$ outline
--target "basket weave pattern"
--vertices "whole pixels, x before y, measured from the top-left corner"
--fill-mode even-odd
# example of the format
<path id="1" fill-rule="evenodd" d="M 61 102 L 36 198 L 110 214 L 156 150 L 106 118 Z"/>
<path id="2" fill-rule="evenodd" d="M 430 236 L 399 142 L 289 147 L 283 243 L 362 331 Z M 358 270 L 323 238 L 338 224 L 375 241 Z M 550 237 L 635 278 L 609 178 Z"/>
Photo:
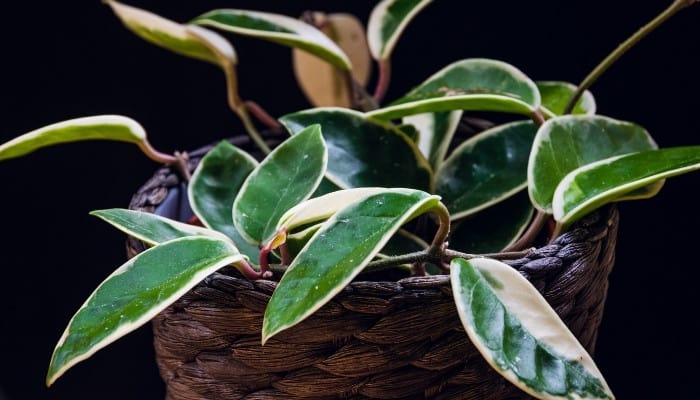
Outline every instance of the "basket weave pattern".
<path id="1" fill-rule="evenodd" d="M 167 400 L 211 399 L 516 399 L 528 397 L 492 370 L 470 342 L 461 325 L 454 305 L 448 276 L 409 277 L 395 281 L 355 281 L 314 315 L 296 326 L 273 337 L 264 347 L 260 346 L 263 312 L 277 282 L 266 280 L 250 281 L 240 276 L 235 269 L 225 268 L 213 274 L 153 320 L 154 342 L 158 366 L 167 388 Z M 613 265 L 619 213 L 615 207 L 607 207 L 586 217 L 553 243 L 540 248 L 525 258 L 508 261 L 537 287 L 588 351 L 593 352 L 608 288 L 608 276 Z M 185 196 L 178 175 L 164 167 L 134 195 L 129 208 L 154 212 L 166 199 Z M 127 247 L 131 255 L 143 249 L 142 244 L 130 239 Z M 170 214 L 187 213 L 171 207 Z M 196 164 L 198 153 L 193 153 L 192 165 Z"/>

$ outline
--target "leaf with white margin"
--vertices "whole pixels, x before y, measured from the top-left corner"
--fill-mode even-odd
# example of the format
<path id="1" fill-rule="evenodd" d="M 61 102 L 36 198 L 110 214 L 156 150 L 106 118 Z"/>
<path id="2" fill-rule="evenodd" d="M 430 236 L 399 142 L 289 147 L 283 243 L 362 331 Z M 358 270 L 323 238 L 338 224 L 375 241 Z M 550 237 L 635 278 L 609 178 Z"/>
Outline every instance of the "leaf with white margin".
<path id="1" fill-rule="evenodd" d="M 220 232 L 210 229 L 180 222 L 147 212 L 127 209 L 115 208 L 111 209 L 95 210 L 90 212 L 90 215 L 96 216 L 125 233 L 152 246 L 183 237 L 204 236 L 231 242 L 230 238 Z"/>
<path id="2" fill-rule="evenodd" d="M 527 393 L 540 399 L 614 399 L 613 395 L 603 377 L 590 356 L 534 286 L 513 268 L 497 260 L 482 258 L 467 260 L 457 258 L 452 261 L 450 268 L 452 290 L 460 320 L 471 341 L 490 365 L 505 378 Z"/>
<path id="3" fill-rule="evenodd" d="M 374 59 L 379 61 L 389 59 L 398 39 L 410 21 L 424 8 L 433 0 L 382 0 L 372 10 L 368 22 L 367 37 L 371 53 Z"/>
<path id="4" fill-rule="evenodd" d="M 234 201 L 248 175 L 258 166 L 258 162 L 250 155 L 226 141 L 221 141 L 203 157 L 191 177 L 188 187 L 188 199 L 192 209 L 204 226 L 219 231 L 230 237 L 242 253 L 253 259 L 257 258 L 259 251 L 258 247 L 245 241 L 233 224 L 232 210 Z"/>
<path id="5" fill-rule="evenodd" d="M 535 207 L 546 213 L 552 213 L 552 200 L 555 190 L 565 175 L 577 168 L 610 157 L 636 152 L 656 149 L 657 145 L 647 131 L 639 125 L 598 115 L 567 115 L 550 119 L 540 126 L 534 141 L 527 168 L 528 189 L 530 197 Z"/>
<path id="6" fill-rule="evenodd" d="M 573 171 L 564 177 L 554 193 L 553 202 L 554 219 L 566 226 L 588 213 L 612 201 L 617 201 L 620 196 L 649 185 L 663 179 L 695 171 L 700 169 L 700 146 L 684 146 L 647 151 L 609 158 L 583 166 Z"/>
<path id="7" fill-rule="evenodd" d="M 563 115 L 566 107 L 569 101 L 576 91 L 577 86 L 567 82 L 555 81 L 538 81 L 536 84 L 541 95 L 542 101 L 542 108 L 545 115 L 550 118 L 559 115 Z M 594 98 L 590 91 L 586 90 L 576 104 L 571 114 L 586 114 L 591 115 L 596 113 L 596 103 Z"/>
<path id="8" fill-rule="evenodd" d="M 476 58 L 457 61 L 440 70 L 403 97 L 382 108 L 368 112 L 369 117 L 384 120 L 390 120 L 410 115 L 430 112 L 459 110 L 505 112 L 521 114 L 531 117 L 539 111 L 541 101 L 540 94 L 534 82 L 512 65 L 496 60 Z"/>
<path id="9" fill-rule="evenodd" d="M 177 23 L 145 10 L 131 6 L 125 5 L 115 1 L 109 0 L 106 2 L 127 28 L 145 40 L 179 54 L 209 62 L 226 69 L 236 64 L 237 58 L 234 49 L 226 39 L 214 32 L 200 27 Z"/>
<path id="10" fill-rule="evenodd" d="M 93 355 L 97 351 L 145 324 L 210 274 L 227 265 L 240 262 L 243 258 L 229 241 L 203 237 L 186 237 L 172 240 L 151 248 L 137 255 L 118 268 L 104 281 L 95 290 L 72 318 L 54 350 L 45 382 L 50 385 L 71 367 Z"/>
<path id="11" fill-rule="evenodd" d="M 326 177 L 341 188 L 366 187 L 406 187 L 429 191 L 431 181 L 431 168 L 412 140 L 401 130 L 389 123 L 371 119 L 361 112 L 337 107 L 321 107 L 285 115 L 278 119 L 292 135 L 313 124 L 322 124 L 324 138 L 328 146 L 329 160 Z"/>
<path id="12" fill-rule="evenodd" d="M 352 70 L 352 65 L 346 54 L 329 38 L 322 32 L 311 25 L 296 19 L 283 15 L 257 11 L 234 9 L 216 9 L 201 15 L 189 22 L 193 24 L 207 26 L 229 32 L 263 39 L 294 48 L 302 49 L 323 59 L 343 70 Z"/>
<path id="13" fill-rule="evenodd" d="M 451 219 L 461 218 L 477 212 L 501 201 L 524 189 L 527 183 L 527 165 L 531 148 L 537 129 L 533 121 L 517 121 L 500 125 L 482 132 L 465 141 L 456 148 L 438 171 L 435 178 L 435 192 L 441 196 L 451 215 Z"/>
<path id="14" fill-rule="evenodd" d="M 290 231 L 297 227 L 320 221 L 329 218 L 339 210 L 368 196 L 386 191 L 386 188 L 373 187 L 368 188 L 356 188 L 340 190 L 307 200 L 293 207 L 283 214 L 277 223 L 276 230 L 284 229 Z"/>
<path id="15" fill-rule="evenodd" d="M 259 244 L 265 242 L 276 234 L 275 225 L 282 215 L 292 207 L 309 198 L 316 189 L 324 175 L 328 161 L 328 151 L 322 135 L 320 125 L 314 124 L 295 135 L 288 138 L 273 150 L 246 179 L 233 203 L 233 221 L 241 236 L 251 244 Z"/>
<path id="16" fill-rule="evenodd" d="M 351 108 L 353 104 L 352 94 L 347 81 L 347 73 L 337 68 L 325 61 L 301 49 L 295 48 L 291 50 L 295 77 L 306 97 L 315 106 L 334 106 Z M 352 77 L 360 87 L 365 87 L 369 79 L 372 66 L 372 61 L 366 39 L 365 31 L 362 23 L 356 16 L 346 13 L 330 13 L 314 12 L 309 14 L 315 25 L 345 52 L 352 64 Z"/>
<path id="17" fill-rule="evenodd" d="M 417 143 L 418 147 L 424 156 L 429 162 L 434 171 L 438 170 L 444 160 L 448 150 L 449 146 L 463 114 L 462 110 L 412 115 L 402 118 L 402 124 L 409 124 L 415 127 L 419 133 Z"/>
<path id="18" fill-rule="evenodd" d="M 289 266 L 272 295 L 266 309 L 263 322 L 262 339 L 263 344 L 272 336 L 299 323 L 320 308 L 352 281 L 377 254 L 400 227 L 410 220 L 439 206 L 439 197 L 421 191 L 408 189 L 386 189 L 385 192 L 369 196 L 340 210 L 323 224 Z"/>
<path id="19" fill-rule="evenodd" d="M 140 148 L 149 148 L 145 131 L 139 123 L 130 118 L 118 115 L 98 115 L 67 120 L 49 125 L 24 134 L 0 145 L 0 160 L 18 157 L 28 154 L 42 148 L 60 144 L 88 140 L 104 140 L 119 141 L 137 144 Z"/>

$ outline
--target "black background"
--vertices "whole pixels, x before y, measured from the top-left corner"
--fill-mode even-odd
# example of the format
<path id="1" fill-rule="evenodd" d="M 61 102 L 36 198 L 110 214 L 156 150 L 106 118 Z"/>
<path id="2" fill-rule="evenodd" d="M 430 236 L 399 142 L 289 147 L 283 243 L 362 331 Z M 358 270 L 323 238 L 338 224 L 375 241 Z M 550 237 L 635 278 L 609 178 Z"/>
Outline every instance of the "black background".
<path id="1" fill-rule="evenodd" d="M 0 164 L 0 200 L 2 239 L 0 250 L 0 398 L 15 399 L 161 399 L 165 394 L 153 360 L 149 325 L 143 327 L 71 369 L 48 390 L 43 383 L 49 357 L 69 318 L 104 277 L 125 260 L 122 234 L 87 214 L 89 210 L 126 206 L 132 194 L 157 167 L 131 145 L 93 142 L 52 148 Z M 163 151 L 188 150 L 242 130 L 239 122 L 226 107 L 222 74 L 213 66 L 175 55 L 146 43 L 126 30 L 100 1 L 14 2 L 4 6 L 0 35 L 3 39 L 0 66 L 0 141 L 60 120 L 98 114 L 124 114 L 137 120 L 148 130 L 152 143 Z M 622 204 L 617 259 L 596 353 L 598 365 L 618 398 L 691 398 L 697 395 L 698 356 L 697 291 L 697 197 L 698 174 L 670 179 L 658 197 L 647 201 Z M 578 82 L 606 53 L 667 5 L 666 1 L 609 1 L 467 2 L 435 1 L 411 24 L 395 50 L 393 80 L 387 98 L 394 99 L 448 63 L 467 57 L 490 57 L 512 63 L 534 79 Z M 700 127 L 698 112 L 700 89 L 700 5 L 679 14 L 626 55 L 593 88 L 600 114 L 637 122 L 648 129 L 662 147 L 699 143 Z M 239 76 L 242 96 L 263 103 L 274 116 L 308 106 L 293 80 L 288 48 L 248 38 L 230 36 L 240 56 Z M 350 11 L 365 21 L 374 1 L 148 1 L 130 2 L 181 22 L 217 7 L 255 8 L 298 16 L 303 10 Z"/>

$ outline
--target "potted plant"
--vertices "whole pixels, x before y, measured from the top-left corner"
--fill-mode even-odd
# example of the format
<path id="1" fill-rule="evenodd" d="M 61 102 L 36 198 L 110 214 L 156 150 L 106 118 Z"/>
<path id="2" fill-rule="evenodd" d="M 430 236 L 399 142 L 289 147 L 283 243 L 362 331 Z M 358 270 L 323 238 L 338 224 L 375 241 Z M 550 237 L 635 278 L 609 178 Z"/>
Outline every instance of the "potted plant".
<path id="1" fill-rule="evenodd" d="M 373 96 L 349 78 L 349 63 L 333 42 L 297 22 L 271 15 L 258 15 L 267 25 L 248 31 L 250 21 L 231 11 L 218 10 L 195 19 L 196 26 L 184 26 L 115 2 L 109 2 L 119 17 L 134 31 L 164 47 L 218 64 L 226 73 L 229 101 L 262 153 L 270 152 L 253 123 L 251 110 L 272 129 L 280 129 L 251 103 L 242 101 L 235 87 L 235 54 L 223 39 L 200 25 L 276 40 L 310 51 L 336 66 L 328 72 L 355 96 L 351 99 L 332 99 L 343 107 L 325 107 L 287 114 L 278 120 L 292 134 L 257 164 L 252 158 L 229 144 L 219 144 L 203 158 L 190 181 L 188 196 L 197 221 L 210 229 L 200 228 L 129 210 L 102 210 L 94 213 L 154 247 L 137 255 L 103 283 L 74 317 L 57 347 L 47 381 L 52 382 L 70 366 L 153 317 L 211 272 L 230 264 L 253 280 L 284 276 L 269 302 L 262 332 L 263 342 L 306 319 L 366 268 L 387 268 L 413 263 L 411 274 L 422 274 L 426 263 L 439 270 L 449 264 L 454 299 L 464 329 L 488 362 L 518 387 L 535 396 L 566 394 L 612 396 L 588 355 L 551 312 L 542 311 L 547 317 L 546 333 L 539 331 L 542 321 L 522 314 L 523 299 L 539 299 L 537 291 L 508 265 L 449 248 L 448 242 L 486 246 L 470 237 L 476 231 L 466 228 L 478 212 L 508 203 L 507 210 L 519 209 L 516 194 L 527 185 L 527 205 L 519 215 L 520 223 L 508 223 L 511 233 L 494 235 L 498 248 L 511 247 L 523 253 L 499 252 L 489 258 L 504 259 L 530 255 L 529 245 L 538 239 L 553 240 L 575 223 L 607 202 L 655 195 L 663 179 L 698 168 L 697 147 L 658 150 L 649 135 L 637 125 L 596 115 L 593 98 L 589 93 L 570 111 L 566 101 L 577 98 L 572 86 L 559 82 L 533 82 L 512 66 L 493 59 L 464 59 L 449 65 L 397 101 L 380 107 L 391 48 L 404 26 L 427 2 L 421 2 L 395 12 L 403 2 L 383 2 L 375 9 L 374 22 L 387 13 L 402 22 L 394 26 L 368 25 L 369 41 L 382 71 Z M 45 145 L 88 138 L 129 141 L 138 144 L 151 158 L 170 165 L 190 180 L 187 154 L 166 155 L 153 149 L 145 139 L 145 133 L 137 122 L 117 115 L 72 120 L 38 129 L 0 147 L 0 156 L 11 158 Z M 534 384 L 527 364 L 498 354 L 504 350 L 491 344 L 493 310 L 502 310 L 523 338 L 513 343 L 519 356 L 544 352 L 554 360 L 570 366 L 581 377 L 564 389 Z M 159 274 L 134 297 L 141 302 L 153 285 L 160 287 L 159 297 L 140 310 L 118 309 L 103 315 L 98 312 L 127 294 L 120 280 L 176 264 L 162 263 L 163 254 L 196 258 L 178 268 L 177 274 L 199 265 L 185 281 L 172 282 L 168 273 Z M 531 121 L 505 122 L 465 140 L 447 155 L 450 141 L 438 135 L 453 136 L 463 112 L 496 112 L 528 117 Z M 395 255 L 386 246 L 403 225 L 419 218 L 422 226 L 432 223 L 424 214 L 438 221 L 426 232 L 404 234 Z M 486 168 L 489 181 L 470 181 L 462 175 L 472 167 L 474 180 Z M 563 350 L 545 337 L 553 331 L 556 338 L 568 338 Z M 378 211 L 386 221 L 371 225 L 368 213 Z M 466 287 L 480 287 L 486 297 L 474 298 Z M 491 190 L 470 191 L 470 187 L 494 183 Z M 576 352 L 577 363 L 562 355 L 567 348 Z M 404 255 L 406 246 L 417 244 L 425 248 Z M 270 34 L 268 24 L 275 24 L 285 35 Z M 499 305 L 484 315 L 476 311 L 490 304 Z M 312 67 L 298 68 L 302 85 L 308 85 L 303 74 Z M 330 275 L 308 282 L 320 270 L 327 270 Z M 332 22 L 312 20 L 322 28 L 334 28 Z M 546 303 L 539 302 L 527 310 L 547 310 Z M 511 295 L 521 288 L 528 294 L 518 300 Z M 91 329 L 90 342 L 85 344 L 82 331 Z M 356 132 L 371 133 L 367 138 L 351 136 Z M 691 4 L 675 2 L 672 11 Z M 542 229 L 553 213 L 555 223 Z M 571 153 L 585 161 L 572 163 Z M 538 216 L 531 217 L 530 200 Z M 330 286 L 332 274 L 342 273 Z M 314 102 L 315 91 L 305 86 Z M 233 209 L 233 223 L 225 221 Z M 327 244 L 323 238 L 339 235 Z M 339 250 L 337 260 L 328 255 Z M 303 271 L 313 263 L 313 273 Z M 541 373 L 535 381 L 546 381 Z M 216 187 L 223 182 L 225 193 Z M 479 229 L 479 236 L 491 236 Z"/>

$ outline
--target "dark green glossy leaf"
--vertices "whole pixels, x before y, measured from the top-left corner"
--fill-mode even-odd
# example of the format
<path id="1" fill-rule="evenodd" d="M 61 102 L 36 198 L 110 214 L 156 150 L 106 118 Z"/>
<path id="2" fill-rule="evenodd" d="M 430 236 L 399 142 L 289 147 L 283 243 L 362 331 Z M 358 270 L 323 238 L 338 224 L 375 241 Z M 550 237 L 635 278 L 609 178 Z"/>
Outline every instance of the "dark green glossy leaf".
<path id="1" fill-rule="evenodd" d="M 438 170 L 445 158 L 451 141 L 457 128 L 462 115 L 462 111 L 448 111 L 446 112 L 440 112 L 414 115 L 403 118 L 402 122 L 405 124 L 412 124 L 419 132 L 417 143 L 418 147 L 424 156 L 429 162 L 434 171 Z"/>
<path id="2" fill-rule="evenodd" d="M 142 252 L 121 266 L 102 282 L 72 318 L 57 345 L 51 360 L 46 380 L 49 385 L 74 365 L 83 360 L 88 358 L 100 349 L 147 323 L 156 315 L 183 295 L 208 275 L 224 266 L 241 261 L 242 257 L 234 247 L 227 241 L 203 237 L 185 237 L 166 242 Z"/>
<path id="3" fill-rule="evenodd" d="M 412 18 L 430 3 L 433 0 L 385 0 L 379 2 L 373 9 L 369 18 L 367 32 L 368 42 L 372 56 L 377 60 L 384 60 L 389 59 L 398 39 Z"/>
<path id="4" fill-rule="evenodd" d="M 232 211 L 234 200 L 248 175 L 257 167 L 258 163 L 254 158 L 226 141 L 222 141 L 204 156 L 191 177 L 188 189 L 188 196 L 189 202 L 194 212 L 205 226 L 223 233 L 232 239 L 241 252 L 253 260 L 257 258 L 259 251 L 257 246 L 252 245 L 243 239 L 233 223 Z"/>
<path id="5" fill-rule="evenodd" d="M 257 11 L 233 9 L 216 9 L 208 12 L 195 18 L 191 23 L 198 25 L 209 26 L 226 31 L 267 40 L 294 48 L 302 49 L 323 59 L 343 70 L 351 70 L 351 62 L 341 49 L 326 35 L 314 27 L 297 19 L 283 15 Z"/>
<path id="6" fill-rule="evenodd" d="M 440 198 L 421 191 L 406 189 L 386 189 L 385 192 L 367 197 L 341 210 L 323 224 L 294 260 L 280 281 L 268 304 L 263 321 L 263 343 L 275 334 L 296 324 L 308 317 L 321 307 L 348 284 L 371 260 L 387 242 L 392 235 L 407 221 L 438 206 Z"/>
<path id="7" fill-rule="evenodd" d="M 454 221 L 449 240 L 449 248 L 467 253 L 478 254 L 499 252 L 519 238 L 528 226 L 534 212 L 526 190 L 520 192 L 509 198 L 468 217 L 462 220 Z"/>
<path id="8" fill-rule="evenodd" d="M 88 140 L 107 140 L 127 142 L 141 145 L 147 141 L 145 132 L 141 125 L 127 117 L 115 115 L 102 115 L 73 119 L 49 125 L 22 135 L 10 141 L 0 145 L 0 160 L 18 157 L 25 155 L 44 147 L 65 143 Z"/>
<path id="9" fill-rule="evenodd" d="M 429 244 L 423 239 L 404 229 L 400 229 L 396 234 L 392 236 L 385 246 L 380 251 L 381 255 L 388 256 L 396 256 L 424 250 L 428 248 Z"/>
<path id="10" fill-rule="evenodd" d="M 280 120 L 293 135 L 312 124 L 322 124 L 323 134 L 328 146 L 329 159 L 327 177 L 337 185 L 343 188 L 364 187 L 408 187 L 427 191 L 430 187 L 430 167 L 413 142 L 402 132 L 391 125 L 366 118 L 364 114 L 351 110 L 339 108 L 318 108 L 283 116 Z"/>
<path id="11" fill-rule="evenodd" d="M 550 119 L 541 126 L 535 139 L 528 164 L 528 189 L 533 204 L 544 212 L 551 213 L 554 191 L 566 174 L 584 165 L 614 156 L 635 152 L 656 149 L 656 145 L 646 130 L 638 125 L 601 116 L 593 115 L 589 116 L 563 116 Z"/>
<path id="12" fill-rule="evenodd" d="M 564 177 L 554 194 L 553 204 L 554 218 L 564 225 L 568 225 L 588 213 L 607 203 L 615 200 L 631 191 L 646 187 L 656 181 L 694 171 L 700 169 L 700 146 L 687 146 L 647 151 L 615 157 L 586 165 L 573 171 Z"/>
<path id="13" fill-rule="evenodd" d="M 565 109 L 576 90 L 576 86 L 568 82 L 550 81 L 538 81 L 536 84 L 541 95 L 542 101 L 542 106 L 546 115 L 551 117 L 564 114 Z M 570 114 L 595 114 L 596 109 L 596 105 L 594 97 L 589 91 L 585 91 Z"/>
<path id="14" fill-rule="evenodd" d="M 489 59 L 465 59 L 451 64 L 435 74 L 403 97 L 385 107 L 367 113 L 369 117 L 388 120 L 416 114 L 443 111 L 462 110 L 508 112 L 531 116 L 536 113 L 540 106 L 540 95 L 534 82 L 516 68 L 503 62 Z"/>
<path id="15" fill-rule="evenodd" d="M 535 124 L 527 120 L 504 124 L 485 131 L 467 140 L 456 149 L 444 163 L 436 175 L 435 192 L 441 196 L 453 219 L 460 218 L 476 212 L 511 196 L 525 187 L 527 179 L 527 165 L 531 147 L 536 131 Z"/>
<path id="16" fill-rule="evenodd" d="M 234 202 L 233 209 L 234 224 L 244 238 L 253 244 L 259 244 L 271 238 L 276 232 L 275 227 L 280 217 L 289 209 L 310 197 L 320 182 L 326 169 L 328 154 L 319 125 L 312 125 L 286 140 L 264 159 L 261 163 L 247 178 Z"/>
<path id="17" fill-rule="evenodd" d="M 450 267 L 453 293 L 459 316 L 470 339 L 488 363 L 505 378 L 529 394 L 541 399 L 613 399 L 614 397 L 592 359 L 538 291 L 515 269 L 499 261 L 483 258 L 477 258 L 472 260 L 454 259 Z"/>

